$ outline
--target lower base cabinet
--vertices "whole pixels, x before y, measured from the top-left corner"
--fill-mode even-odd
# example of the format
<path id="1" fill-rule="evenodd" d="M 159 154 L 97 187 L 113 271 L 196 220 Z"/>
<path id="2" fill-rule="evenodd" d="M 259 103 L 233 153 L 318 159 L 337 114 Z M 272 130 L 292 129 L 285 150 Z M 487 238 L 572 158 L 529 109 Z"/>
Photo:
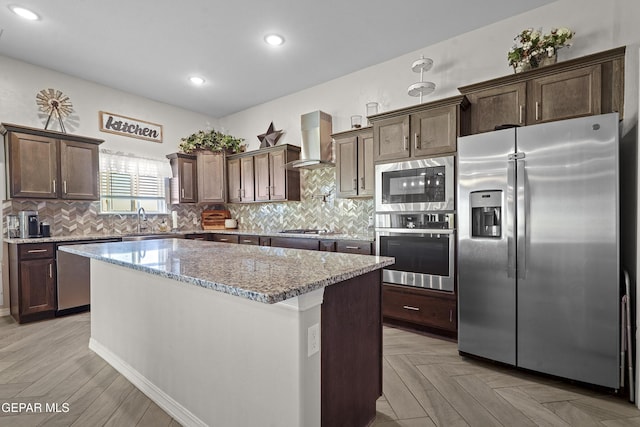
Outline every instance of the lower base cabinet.
<path id="1" fill-rule="evenodd" d="M 56 270 L 55 249 L 53 243 L 42 243 L 38 244 L 9 244 L 9 262 L 10 312 L 12 316 L 18 323 L 22 323 L 54 317 L 57 308 L 56 295 Z"/>
<path id="2" fill-rule="evenodd" d="M 385 319 L 397 320 L 426 327 L 444 331 L 450 335 L 457 332 L 457 308 L 456 295 L 453 293 L 416 288 L 398 285 L 383 284 L 383 305 L 382 312 Z"/>

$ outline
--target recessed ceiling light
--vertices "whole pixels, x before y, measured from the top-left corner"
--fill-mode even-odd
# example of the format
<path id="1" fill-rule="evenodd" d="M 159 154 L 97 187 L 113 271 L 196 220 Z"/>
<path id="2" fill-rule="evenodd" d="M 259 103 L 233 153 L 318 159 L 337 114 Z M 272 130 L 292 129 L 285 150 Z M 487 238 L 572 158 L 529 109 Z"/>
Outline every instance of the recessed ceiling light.
<path id="1" fill-rule="evenodd" d="M 204 78 L 197 76 L 192 76 L 188 78 L 190 82 L 195 85 L 203 85 L 205 81 Z"/>
<path id="2" fill-rule="evenodd" d="M 283 44 L 285 39 L 281 36 L 276 34 L 269 34 L 264 37 L 265 42 L 270 45 L 273 46 L 279 46 Z"/>
<path id="3" fill-rule="evenodd" d="M 21 17 L 28 20 L 38 20 L 39 16 L 34 12 L 30 10 L 23 7 L 14 5 L 10 5 L 9 8 L 12 12 Z"/>

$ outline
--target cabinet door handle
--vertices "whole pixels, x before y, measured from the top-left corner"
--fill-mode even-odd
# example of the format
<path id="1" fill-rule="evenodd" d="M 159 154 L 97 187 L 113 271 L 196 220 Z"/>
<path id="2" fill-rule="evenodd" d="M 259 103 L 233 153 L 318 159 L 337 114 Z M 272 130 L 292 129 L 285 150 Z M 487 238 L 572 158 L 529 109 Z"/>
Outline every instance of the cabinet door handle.
<path id="1" fill-rule="evenodd" d="M 252 241 L 248 239 L 243 239 L 243 241 L 241 242 L 246 243 L 252 243 Z"/>
<path id="2" fill-rule="evenodd" d="M 219 238 L 218 241 L 222 242 L 226 242 L 230 240 L 223 238 Z"/>
<path id="3" fill-rule="evenodd" d="M 523 124 L 523 107 L 521 104 L 519 107 L 519 124 Z"/>
<path id="4" fill-rule="evenodd" d="M 361 179 L 361 189 L 365 189 L 365 178 L 363 177 L 359 178 Z"/>
<path id="5" fill-rule="evenodd" d="M 535 106 L 535 111 L 536 121 L 540 120 L 539 119 L 539 103 L 540 102 L 536 101 Z"/>
<path id="6" fill-rule="evenodd" d="M 420 311 L 420 308 L 406 305 L 402 307 L 404 308 L 403 309 L 414 311 Z"/>
<path id="7" fill-rule="evenodd" d="M 266 186 L 267 195 L 270 196 L 271 194 L 271 188 L 270 186 Z"/>
<path id="8" fill-rule="evenodd" d="M 185 191 L 183 187 L 181 190 L 181 196 L 184 200 L 185 195 Z"/>
<path id="9" fill-rule="evenodd" d="M 52 278 L 53 278 L 53 265 L 51 262 L 49 265 L 49 277 Z"/>
<path id="10" fill-rule="evenodd" d="M 404 135 L 404 150 L 407 151 L 409 150 L 409 138 L 407 134 L 405 137 Z"/>
<path id="11" fill-rule="evenodd" d="M 52 180 L 52 192 L 55 193 L 56 193 L 56 180 L 54 180 L 56 179 Z"/>
<path id="12" fill-rule="evenodd" d="M 67 194 L 67 182 L 65 179 L 63 182 L 63 193 L 66 194 Z"/>
<path id="13" fill-rule="evenodd" d="M 420 149 L 420 137 L 419 133 L 415 133 L 414 135 L 415 149 Z"/>
<path id="14" fill-rule="evenodd" d="M 47 249 L 35 249 L 31 250 L 29 250 L 26 252 L 30 254 L 37 253 L 42 253 L 47 252 Z"/>
<path id="15" fill-rule="evenodd" d="M 361 249 L 357 246 L 345 246 L 345 249 L 357 250 Z"/>
<path id="16" fill-rule="evenodd" d="M 354 178 L 353 181 L 353 190 L 357 190 L 357 178 Z"/>
<path id="17" fill-rule="evenodd" d="M 449 320 L 451 322 L 453 322 L 453 309 L 450 309 L 450 313 Z"/>

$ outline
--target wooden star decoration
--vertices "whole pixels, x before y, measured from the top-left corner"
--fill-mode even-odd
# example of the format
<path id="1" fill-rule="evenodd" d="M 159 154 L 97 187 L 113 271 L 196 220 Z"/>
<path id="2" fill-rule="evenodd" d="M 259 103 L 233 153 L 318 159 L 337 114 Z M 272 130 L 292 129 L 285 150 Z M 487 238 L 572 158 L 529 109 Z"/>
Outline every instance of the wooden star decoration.
<path id="1" fill-rule="evenodd" d="M 276 145 L 279 139 L 283 134 L 282 130 L 274 130 L 274 126 L 272 121 L 267 131 L 263 134 L 257 136 L 261 143 L 260 148 L 270 147 Z"/>

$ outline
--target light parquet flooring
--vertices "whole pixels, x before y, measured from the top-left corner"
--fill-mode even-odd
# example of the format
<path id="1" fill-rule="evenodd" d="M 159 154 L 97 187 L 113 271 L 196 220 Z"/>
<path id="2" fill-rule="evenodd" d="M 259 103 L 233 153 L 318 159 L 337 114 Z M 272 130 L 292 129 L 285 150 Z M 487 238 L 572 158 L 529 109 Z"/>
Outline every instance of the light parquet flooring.
<path id="1" fill-rule="evenodd" d="M 486 362 L 459 356 L 454 342 L 389 327 L 384 327 L 383 396 L 379 399 L 374 427 L 487 426 L 596 426 L 614 427 L 640 426 L 640 411 L 621 397 Z M 100 426 L 121 427 L 175 427 L 180 425 L 98 356 L 88 349 L 90 330 L 89 312 L 25 325 L 18 325 L 9 317 L 0 318 L 0 405 L 26 403 L 43 405 L 43 411 L 17 413 L 0 409 L 0 427 L 60 426 L 89 427 Z M 59 412 L 45 412 L 45 403 L 58 404 Z"/>
<path id="2" fill-rule="evenodd" d="M 377 415 L 373 427 L 472 426 L 484 427 L 497 426 L 570 426 L 582 427 L 595 426 L 607 427 L 640 426 L 640 410 L 620 396 L 569 382 L 459 355 L 456 343 L 391 327 L 385 327 L 383 333 L 383 397 L 378 400 Z"/>

